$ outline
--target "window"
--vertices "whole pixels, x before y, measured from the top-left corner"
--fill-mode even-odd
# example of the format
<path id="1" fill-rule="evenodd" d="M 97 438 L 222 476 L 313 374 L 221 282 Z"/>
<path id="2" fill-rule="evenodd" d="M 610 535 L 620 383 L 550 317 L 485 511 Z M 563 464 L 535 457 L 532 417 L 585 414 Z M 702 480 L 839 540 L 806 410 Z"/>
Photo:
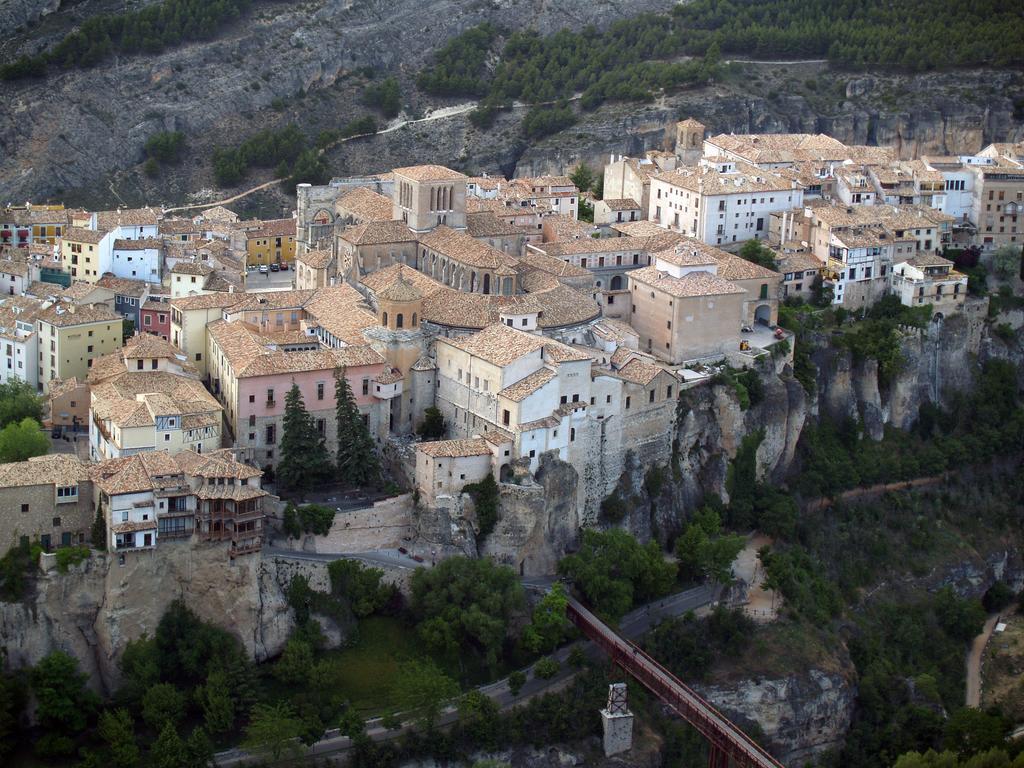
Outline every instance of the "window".
<path id="1" fill-rule="evenodd" d="M 255 396 L 254 394 L 250 394 L 249 397 L 249 401 L 250 403 L 254 403 L 255 401 Z"/>
<path id="2" fill-rule="evenodd" d="M 502 419 L 503 425 L 507 426 L 510 425 L 510 413 L 508 409 L 504 409 L 502 415 Z M 22 511 L 27 511 L 26 509 Z M 23 505 L 26 506 L 28 505 Z"/>
<path id="3" fill-rule="evenodd" d="M 268 445 L 276 443 L 276 428 L 274 424 L 270 424 L 266 426 L 265 435 L 265 441 Z"/>
<path id="4" fill-rule="evenodd" d="M 267 404 L 272 406 L 275 402 L 275 392 L 273 388 L 267 388 Z"/>
<path id="5" fill-rule="evenodd" d="M 318 434 L 322 437 L 326 434 L 326 419 L 318 419 L 316 422 L 316 426 Z"/>
<path id="6" fill-rule="evenodd" d="M 325 386 L 324 382 L 317 382 L 317 400 L 323 400 L 324 398 Z"/>
<path id="7" fill-rule="evenodd" d="M 29 512 L 29 504 L 25 503 L 21 503 L 21 513 L 25 513 Z"/>
<path id="8" fill-rule="evenodd" d="M 649 391 L 649 403 L 653 403 L 655 400 L 655 389 L 654 391 L 653 389 Z"/>
<path id="9" fill-rule="evenodd" d="M 365 377 L 362 381 L 362 395 L 369 395 L 369 379 Z"/>
<path id="10" fill-rule="evenodd" d="M 629 409 L 631 406 L 631 397 L 627 395 L 626 400 L 626 409 Z"/>

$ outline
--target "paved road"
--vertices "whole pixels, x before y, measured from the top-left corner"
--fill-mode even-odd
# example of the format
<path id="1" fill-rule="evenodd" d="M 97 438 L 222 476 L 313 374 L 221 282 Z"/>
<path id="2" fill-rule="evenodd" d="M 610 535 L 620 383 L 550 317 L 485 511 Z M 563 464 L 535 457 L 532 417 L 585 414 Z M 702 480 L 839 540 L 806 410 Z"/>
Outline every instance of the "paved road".
<path id="1" fill-rule="evenodd" d="M 286 548 L 270 546 L 263 549 L 264 556 L 323 562 L 332 562 L 339 559 L 351 559 L 371 564 L 411 570 L 421 567 L 431 567 L 429 562 L 419 562 L 410 556 L 402 553 L 395 549 L 376 550 L 371 552 L 353 553 L 315 553 L 291 550 Z"/>
<path id="2" fill-rule="evenodd" d="M 721 586 L 715 585 L 697 587 L 667 597 L 636 609 L 625 616 L 619 624 L 619 633 L 628 639 L 636 639 L 662 619 L 695 611 L 716 601 L 721 591 Z M 580 645 L 589 657 L 598 658 L 602 653 L 592 642 L 582 640 L 562 648 L 552 655 L 562 664 L 559 672 L 552 679 L 545 680 L 535 677 L 531 668 L 526 670 L 528 680 L 516 696 L 512 694 L 506 678 L 478 688 L 503 710 L 525 702 L 536 696 L 559 690 L 570 683 L 577 671 L 566 663 L 573 647 Z M 271 549 L 264 550 L 266 554 L 318 561 L 329 561 L 346 558 L 377 562 L 392 558 L 388 553 L 360 553 L 341 555 L 290 552 Z M 303 753 L 305 759 L 347 751 L 352 745 L 350 740 L 335 729 L 327 730 L 326 736 Z M 394 739 L 413 729 L 412 725 L 404 725 L 398 730 L 388 731 L 381 726 L 379 717 L 366 722 L 366 735 L 376 742 Z M 215 755 L 215 764 L 227 768 L 243 765 L 254 758 L 242 750 L 232 749 Z M 523 579 L 526 589 L 548 589 L 555 579 L 548 577 Z M 443 726 L 453 723 L 457 718 L 457 711 L 452 706 L 439 717 L 438 725 Z"/>
<path id="3" fill-rule="evenodd" d="M 967 707 L 979 708 L 981 699 L 981 662 L 984 651 L 999 618 L 999 614 L 993 614 L 988 617 L 980 634 L 973 639 L 966 661 L 966 683 L 965 702 Z"/>

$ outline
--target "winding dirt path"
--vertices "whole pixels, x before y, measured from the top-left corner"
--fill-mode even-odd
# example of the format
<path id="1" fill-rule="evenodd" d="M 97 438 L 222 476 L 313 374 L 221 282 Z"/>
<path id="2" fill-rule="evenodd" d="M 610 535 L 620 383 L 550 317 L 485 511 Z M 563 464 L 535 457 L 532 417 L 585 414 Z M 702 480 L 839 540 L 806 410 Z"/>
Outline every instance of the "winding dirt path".
<path id="1" fill-rule="evenodd" d="M 981 662 L 984 651 L 999 618 L 999 614 L 993 614 L 986 620 L 982 632 L 974 638 L 966 659 L 966 682 L 965 703 L 967 707 L 979 708 L 981 699 Z"/>

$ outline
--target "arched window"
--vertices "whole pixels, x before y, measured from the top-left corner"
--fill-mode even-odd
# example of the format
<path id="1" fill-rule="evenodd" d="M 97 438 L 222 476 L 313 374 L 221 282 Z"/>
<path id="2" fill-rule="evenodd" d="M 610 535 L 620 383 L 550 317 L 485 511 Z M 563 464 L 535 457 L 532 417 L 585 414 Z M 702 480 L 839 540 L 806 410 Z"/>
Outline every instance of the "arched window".
<path id="1" fill-rule="evenodd" d="M 430 192 L 430 210 L 435 210 L 436 204 L 436 189 L 431 187 Z"/>
<path id="2" fill-rule="evenodd" d="M 416 327 L 417 327 L 418 320 L 417 313 L 413 313 L 412 318 L 412 322 L 411 327 L 415 328 Z"/>
<path id="3" fill-rule="evenodd" d="M 404 317 L 402 313 L 398 313 L 396 316 L 396 328 L 400 329 L 404 327 Z"/>
<path id="4" fill-rule="evenodd" d="M 470 285 L 469 292 L 475 292 L 476 288 L 477 279 L 477 275 L 475 271 L 472 271 L 470 277 Z"/>
<path id="5" fill-rule="evenodd" d="M 617 275 L 612 278 L 610 285 L 610 290 L 620 290 L 622 287 L 622 277 Z"/>
<path id="6" fill-rule="evenodd" d="M 490 273 L 484 273 L 483 278 L 483 294 L 490 294 Z"/>
<path id="7" fill-rule="evenodd" d="M 387 326 L 388 322 L 388 314 L 387 312 L 383 312 L 383 321 L 382 325 Z"/>

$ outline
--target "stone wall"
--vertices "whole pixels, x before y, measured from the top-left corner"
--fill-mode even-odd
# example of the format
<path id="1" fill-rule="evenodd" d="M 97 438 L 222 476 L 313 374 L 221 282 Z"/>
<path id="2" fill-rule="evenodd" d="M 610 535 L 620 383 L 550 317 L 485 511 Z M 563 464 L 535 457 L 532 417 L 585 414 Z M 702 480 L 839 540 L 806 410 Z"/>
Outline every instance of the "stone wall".
<path id="1" fill-rule="evenodd" d="M 376 502 L 369 508 L 338 512 L 335 516 L 329 533 L 325 536 L 309 534 L 298 540 L 283 538 L 275 542 L 275 546 L 310 553 L 354 553 L 396 548 L 400 546 L 415 534 L 412 494 L 404 494 Z"/>

